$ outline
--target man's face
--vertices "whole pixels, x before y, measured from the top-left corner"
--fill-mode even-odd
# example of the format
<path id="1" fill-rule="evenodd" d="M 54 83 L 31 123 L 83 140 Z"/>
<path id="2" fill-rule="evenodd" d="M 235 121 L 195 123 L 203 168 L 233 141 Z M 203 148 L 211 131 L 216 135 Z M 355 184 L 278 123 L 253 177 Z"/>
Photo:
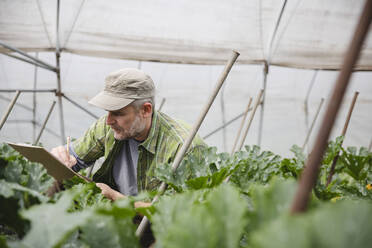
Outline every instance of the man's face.
<path id="1" fill-rule="evenodd" d="M 122 140 L 139 137 L 145 129 L 146 124 L 145 121 L 141 115 L 141 111 L 139 109 L 138 113 L 133 106 L 129 105 L 117 111 L 109 111 L 106 122 L 112 129 L 114 132 L 114 137 L 118 140 Z"/>

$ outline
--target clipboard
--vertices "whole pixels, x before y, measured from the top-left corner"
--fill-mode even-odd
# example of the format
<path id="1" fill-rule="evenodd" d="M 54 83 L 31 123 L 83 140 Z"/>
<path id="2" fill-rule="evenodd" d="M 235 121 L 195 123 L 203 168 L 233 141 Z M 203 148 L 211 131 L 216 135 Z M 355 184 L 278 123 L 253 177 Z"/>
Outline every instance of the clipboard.
<path id="1" fill-rule="evenodd" d="M 71 169 L 66 166 L 55 157 L 48 151 L 44 148 L 39 146 L 34 146 L 27 144 L 21 144 L 11 143 L 7 142 L 7 144 L 17 151 L 29 160 L 28 161 L 41 163 L 47 171 L 47 173 L 53 177 L 58 181 L 62 181 L 66 179 L 72 178 L 73 176 L 77 176 L 83 179 L 87 182 L 92 182 L 92 180 L 75 172 Z"/>

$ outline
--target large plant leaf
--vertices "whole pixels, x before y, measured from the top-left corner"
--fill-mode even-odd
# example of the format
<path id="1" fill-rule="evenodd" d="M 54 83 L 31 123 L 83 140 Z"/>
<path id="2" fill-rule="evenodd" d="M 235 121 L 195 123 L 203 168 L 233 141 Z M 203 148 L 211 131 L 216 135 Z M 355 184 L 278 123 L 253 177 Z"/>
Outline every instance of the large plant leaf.
<path id="1" fill-rule="evenodd" d="M 240 198 L 238 191 L 229 185 L 220 185 L 209 192 L 201 191 L 188 192 L 170 197 L 165 197 L 156 205 L 157 211 L 153 217 L 153 229 L 156 239 L 156 247 L 237 247 L 243 231 L 246 221 L 245 215 L 247 210 L 247 207 L 244 200 Z"/>
<path id="2" fill-rule="evenodd" d="M 305 214 L 292 216 L 284 215 L 267 225 L 253 233 L 251 241 L 250 247 L 279 247 L 309 247 L 330 248 L 334 247 L 340 248 L 345 247 L 369 247 L 372 241 L 370 233 L 372 226 L 372 218 L 371 214 L 372 208 L 371 202 L 361 201 L 355 202 L 348 201 L 344 202 L 339 202 L 332 204 L 323 204 L 316 210 Z"/>
<path id="3" fill-rule="evenodd" d="M 174 173 L 172 173 L 170 164 L 160 164 L 155 170 L 155 176 L 162 181 L 165 182 L 177 192 L 182 192 L 186 190 L 195 190 L 205 188 L 212 188 L 222 183 L 234 170 L 233 164 L 230 160 L 231 158 L 225 153 L 217 154 L 215 146 L 204 150 L 203 152 L 203 156 L 196 155 L 191 153 L 184 158 L 180 165 Z"/>
<path id="4" fill-rule="evenodd" d="M 232 175 L 230 181 L 237 185 L 240 189 L 244 191 L 248 189 L 252 182 L 267 183 L 273 177 L 280 174 L 280 166 L 281 160 L 280 156 L 276 155 L 269 151 L 265 151 L 261 152 L 259 146 L 251 146 L 253 147 L 246 146 L 246 152 L 239 152 L 234 156 L 238 156 L 242 159 L 238 161 L 235 160 L 237 164 L 236 167 L 237 168 Z"/>
<path id="5" fill-rule="evenodd" d="M 31 224 L 31 229 L 20 243 L 26 247 L 37 247 L 41 248 L 46 247 L 54 247 L 63 243 L 65 239 L 67 239 L 72 232 L 78 228 L 78 226 L 86 222 L 87 218 L 91 217 L 91 211 L 87 211 L 76 213 L 68 213 L 67 211 L 73 200 L 73 194 L 64 194 L 56 204 L 47 203 L 32 207 L 28 210 L 22 211 L 22 216 L 25 218 L 30 220 Z"/>

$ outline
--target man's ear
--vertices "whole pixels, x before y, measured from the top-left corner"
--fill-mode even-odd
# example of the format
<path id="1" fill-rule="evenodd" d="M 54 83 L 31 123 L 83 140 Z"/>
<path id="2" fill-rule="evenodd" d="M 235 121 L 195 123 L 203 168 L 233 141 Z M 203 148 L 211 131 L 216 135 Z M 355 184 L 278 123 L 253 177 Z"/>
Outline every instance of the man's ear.
<path id="1" fill-rule="evenodd" d="M 153 109 L 153 107 L 151 103 L 147 102 L 143 104 L 142 108 L 143 114 L 145 118 L 150 117 L 151 117 Z"/>

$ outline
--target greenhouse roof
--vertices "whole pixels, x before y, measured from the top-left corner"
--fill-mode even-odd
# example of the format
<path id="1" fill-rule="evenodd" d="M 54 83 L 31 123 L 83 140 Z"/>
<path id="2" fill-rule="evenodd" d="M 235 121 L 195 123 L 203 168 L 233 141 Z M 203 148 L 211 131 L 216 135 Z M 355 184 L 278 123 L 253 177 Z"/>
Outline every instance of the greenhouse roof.
<path id="1" fill-rule="evenodd" d="M 254 1 L 220 0 L 189 1 L 185 0 L 173 1 L 156 0 L 150 1 L 141 0 L 135 1 L 64 0 L 60 2 L 59 42 L 62 51 L 73 53 L 99 57 L 180 63 L 201 64 L 223 64 L 233 49 L 241 53 L 238 63 L 255 64 L 266 62 L 273 65 L 312 69 L 339 69 L 363 6 L 363 0 L 325 0 L 303 1 L 299 0 L 285 1 L 270 0 Z M 26 51 L 54 51 L 56 47 L 56 31 L 57 1 L 40 0 L 34 1 L 25 1 L 3 0 L 0 4 L 0 41 Z M 372 32 L 368 34 L 356 70 L 372 70 Z M 9 52 L 4 48 L 0 48 L 0 53 Z"/>

